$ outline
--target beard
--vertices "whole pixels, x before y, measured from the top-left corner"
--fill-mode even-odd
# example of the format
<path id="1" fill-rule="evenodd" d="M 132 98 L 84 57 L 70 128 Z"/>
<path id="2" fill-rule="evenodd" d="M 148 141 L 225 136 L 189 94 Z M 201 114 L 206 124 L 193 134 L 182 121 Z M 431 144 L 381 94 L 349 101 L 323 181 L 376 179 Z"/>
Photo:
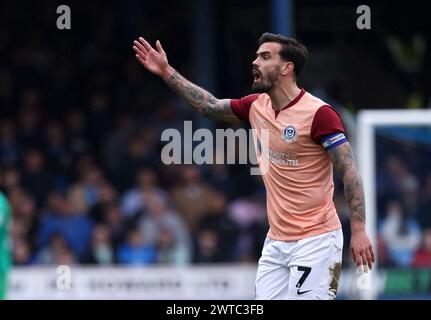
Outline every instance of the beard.
<path id="1" fill-rule="evenodd" d="M 278 81 L 279 75 L 279 69 L 278 67 L 276 68 L 270 72 L 268 74 L 266 78 L 262 75 L 259 79 L 259 80 L 253 82 L 252 88 L 251 88 L 253 93 L 266 93 L 270 92 Z"/>
<path id="2" fill-rule="evenodd" d="M 261 80 L 258 81 L 260 82 L 257 82 L 255 81 L 252 86 L 251 91 L 254 93 L 266 93 L 270 91 L 272 89 L 273 85 L 265 83 Z"/>

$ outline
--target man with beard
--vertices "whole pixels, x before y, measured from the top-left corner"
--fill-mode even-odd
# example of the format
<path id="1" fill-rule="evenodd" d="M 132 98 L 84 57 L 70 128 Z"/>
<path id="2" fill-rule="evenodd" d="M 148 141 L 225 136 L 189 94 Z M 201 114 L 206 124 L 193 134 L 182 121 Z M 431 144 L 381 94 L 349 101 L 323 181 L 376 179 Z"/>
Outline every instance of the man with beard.
<path id="1" fill-rule="evenodd" d="M 252 65 L 254 80 L 252 88 L 254 94 L 238 99 L 218 99 L 205 90 L 187 80 L 169 65 L 167 56 L 158 40 L 155 49 L 141 36 L 133 45 L 137 59 L 146 69 L 162 78 L 166 84 L 198 111 L 210 119 L 229 121 L 240 119 L 249 122 L 257 133 L 257 149 L 260 168 L 265 157 L 269 160 L 269 169 L 262 175 L 267 192 L 267 213 L 270 227 L 259 262 L 255 285 L 257 299 L 335 299 L 341 267 L 343 240 L 340 222 L 333 201 L 334 186 L 333 181 L 333 165 L 343 179 L 345 195 L 350 209 L 352 234 L 351 243 L 352 257 L 358 268 L 362 265 L 365 271 L 373 265 L 375 259 L 371 243 L 365 231 L 365 209 L 363 187 L 343 125 L 337 112 L 323 101 L 313 96 L 297 85 L 296 80 L 303 68 L 308 55 L 307 48 L 295 39 L 265 32 L 259 39 L 259 47 Z M 262 145 L 261 133 L 265 129 L 269 134 L 269 145 Z"/>

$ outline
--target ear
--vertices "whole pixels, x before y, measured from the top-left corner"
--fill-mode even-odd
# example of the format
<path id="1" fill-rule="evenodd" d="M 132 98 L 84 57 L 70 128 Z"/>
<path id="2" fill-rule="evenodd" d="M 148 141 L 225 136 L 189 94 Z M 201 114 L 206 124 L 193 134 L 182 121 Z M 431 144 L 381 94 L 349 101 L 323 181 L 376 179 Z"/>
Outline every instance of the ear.
<path id="1" fill-rule="evenodd" d="M 294 64 L 292 62 L 288 61 L 282 64 L 281 70 L 281 74 L 284 76 L 290 73 L 294 70 Z"/>

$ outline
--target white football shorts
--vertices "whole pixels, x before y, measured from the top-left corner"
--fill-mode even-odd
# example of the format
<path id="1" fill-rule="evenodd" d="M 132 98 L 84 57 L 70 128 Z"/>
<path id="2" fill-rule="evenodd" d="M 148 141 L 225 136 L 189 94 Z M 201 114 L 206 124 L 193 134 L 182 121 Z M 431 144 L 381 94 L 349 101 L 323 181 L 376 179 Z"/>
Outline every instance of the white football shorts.
<path id="1" fill-rule="evenodd" d="M 330 300 L 335 299 L 337 291 L 342 261 L 343 235 L 341 228 L 336 230 L 315 236 L 289 242 L 273 240 L 267 237 L 264 244 L 261 257 L 259 261 L 255 285 L 256 299 L 265 300 L 276 300 L 280 299 L 287 300 L 301 299 L 306 300 Z"/>

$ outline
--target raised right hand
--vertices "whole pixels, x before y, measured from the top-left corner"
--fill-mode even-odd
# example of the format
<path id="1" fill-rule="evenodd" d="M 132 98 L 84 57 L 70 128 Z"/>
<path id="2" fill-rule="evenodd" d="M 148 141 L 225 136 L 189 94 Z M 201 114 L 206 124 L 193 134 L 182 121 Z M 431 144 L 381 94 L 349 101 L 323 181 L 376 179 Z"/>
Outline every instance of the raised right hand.
<path id="1" fill-rule="evenodd" d="M 159 40 L 157 40 L 156 45 L 157 51 L 151 47 L 151 45 L 143 38 L 139 36 L 139 41 L 135 40 L 133 48 L 136 53 L 136 59 L 147 69 L 151 72 L 161 77 L 164 77 L 168 71 L 169 67 L 167 56 L 163 49 L 161 44 Z"/>

